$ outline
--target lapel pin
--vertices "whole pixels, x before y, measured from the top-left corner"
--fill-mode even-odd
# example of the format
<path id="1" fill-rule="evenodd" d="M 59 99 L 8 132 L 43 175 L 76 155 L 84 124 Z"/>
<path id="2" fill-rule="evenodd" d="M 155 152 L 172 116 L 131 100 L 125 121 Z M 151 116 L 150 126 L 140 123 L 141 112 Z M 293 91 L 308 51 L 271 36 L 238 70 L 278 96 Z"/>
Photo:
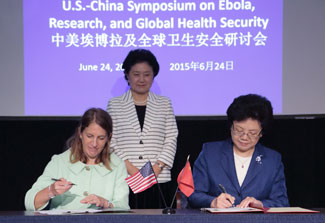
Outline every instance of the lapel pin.
<path id="1" fill-rule="evenodd" d="M 263 155 L 259 155 L 256 157 L 256 161 L 258 164 L 262 164 L 262 159 Z"/>

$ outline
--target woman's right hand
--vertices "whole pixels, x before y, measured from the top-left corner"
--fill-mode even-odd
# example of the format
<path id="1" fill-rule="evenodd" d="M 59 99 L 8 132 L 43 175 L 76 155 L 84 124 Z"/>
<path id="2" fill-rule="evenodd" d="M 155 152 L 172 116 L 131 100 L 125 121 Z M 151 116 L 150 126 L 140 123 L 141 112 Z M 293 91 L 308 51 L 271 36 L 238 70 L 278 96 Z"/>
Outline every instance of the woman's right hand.
<path id="1" fill-rule="evenodd" d="M 69 181 L 68 181 L 64 178 L 60 178 L 60 180 L 55 182 L 54 183 L 50 185 L 50 191 L 53 195 L 58 196 L 56 195 L 60 195 L 71 189 L 72 185 L 73 184 Z"/>
<path id="2" fill-rule="evenodd" d="M 232 207 L 233 203 L 234 205 L 235 198 L 229 194 L 225 193 L 222 193 L 212 201 L 210 205 L 211 208 L 227 208 Z"/>
<path id="3" fill-rule="evenodd" d="M 59 180 L 50 185 L 46 187 L 42 190 L 37 193 L 34 200 L 34 204 L 35 210 L 37 210 L 46 204 L 52 197 L 63 194 L 64 193 L 67 191 L 72 187 L 72 183 L 63 178 L 60 178 Z"/>
<path id="4" fill-rule="evenodd" d="M 139 171 L 139 169 L 132 164 L 129 160 L 125 160 L 125 162 L 128 174 L 132 176 L 133 175 Z"/>

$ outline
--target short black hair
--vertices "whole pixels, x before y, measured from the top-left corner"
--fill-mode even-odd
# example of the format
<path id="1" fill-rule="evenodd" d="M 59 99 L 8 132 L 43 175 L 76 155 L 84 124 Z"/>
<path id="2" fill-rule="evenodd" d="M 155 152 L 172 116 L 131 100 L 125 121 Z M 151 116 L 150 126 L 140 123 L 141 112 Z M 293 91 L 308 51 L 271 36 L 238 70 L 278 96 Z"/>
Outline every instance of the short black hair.
<path id="1" fill-rule="evenodd" d="M 227 114 L 228 120 L 229 125 L 232 126 L 234 121 L 243 121 L 249 118 L 259 121 L 261 125 L 263 132 L 267 131 L 270 125 L 273 120 L 273 109 L 270 101 L 266 98 L 262 96 L 255 94 L 249 94 L 247 95 L 243 95 L 236 98 L 234 100 L 227 110 Z"/>
<path id="2" fill-rule="evenodd" d="M 152 52 L 148 50 L 144 49 L 136 49 L 130 51 L 124 61 L 122 67 L 124 70 L 125 79 L 128 80 L 127 75 L 131 69 L 135 64 L 145 62 L 149 64 L 152 68 L 153 72 L 153 77 L 154 79 L 157 75 L 159 71 L 159 64 L 156 58 Z"/>

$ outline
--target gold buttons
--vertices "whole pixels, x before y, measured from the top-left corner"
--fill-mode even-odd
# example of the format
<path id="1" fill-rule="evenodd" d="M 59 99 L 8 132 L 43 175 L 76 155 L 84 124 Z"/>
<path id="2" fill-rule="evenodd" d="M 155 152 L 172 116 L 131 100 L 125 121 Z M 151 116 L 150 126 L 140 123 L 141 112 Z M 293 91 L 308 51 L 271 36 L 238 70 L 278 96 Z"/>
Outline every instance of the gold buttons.
<path id="1" fill-rule="evenodd" d="M 86 191 L 84 191 L 83 195 L 86 196 L 88 196 L 88 192 Z"/>

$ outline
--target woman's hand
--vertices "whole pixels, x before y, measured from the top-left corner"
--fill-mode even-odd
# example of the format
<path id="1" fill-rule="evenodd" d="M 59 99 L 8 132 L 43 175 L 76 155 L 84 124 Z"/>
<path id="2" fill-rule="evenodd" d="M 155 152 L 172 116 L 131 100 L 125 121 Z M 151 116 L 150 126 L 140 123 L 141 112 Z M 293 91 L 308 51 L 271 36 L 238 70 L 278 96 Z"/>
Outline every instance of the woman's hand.
<path id="1" fill-rule="evenodd" d="M 64 193 L 69 190 L 72 186 L 72 183 L 63 178 L 59 178 L 61 179 L 48 186 L 42 190 L 37 193 L 34 200 L 34 204 L 35 210 L 37 210 L 43 206 L 53 197 L 57 195 L 60 195 Z"/>
<path id="2" fill-rule="evenodd" d="M 237 206 L 237 207 L 242 208 L 252 207 L 257 208 L 263 208 L 263 204 L 262 202 L 258 200 L 253 197 L 247 197 L 238 205 Z"/>
<path id="3" fill-rule="evenodd" d="M 161 169 L 161 168 L 156 164 L 155 163 L 152 167 L 156 177 L 158 177 L 159 173 L 160 175 Z"/>
<path id="4" fill-rule="evenodd" d="M 163 162 L 159 161 L 156 162 L 158 163 L 156 163 L 152 166 L 153 168 L 154 174 L 155 172 L 156 177 L 158 177 L 158 176 L 162 170 L 163 167 L 164 169 L 165 165 Z M 158 164 L 159 162 L 159 166 Z"/>
<path id="5" fill-rule="evenodd" d="M 93 204 L 97 206 L 98 207 L 107 208 L 111 208 L 113 207 L 112 203 L 108 202 L 109 201 L 97 195 L 93 194 L 92 194 L 90 195 L 89 195 L 82 200 L 80 202 L 84 204 Z"/>
<path id="6" fill-rule="evenodd" d="M 126 160 L 125 161 L 125 162 L 128 174 L 132 176 L 133 175 L 139 171 L 139 169 L 133 165 L 130 161 Z"/>
<path id="7" fill-rule="evenodd" d="M 227 208 L 232 207 L 233 203 L 234 205 L 235 198 L 229 194 L 225 193 L 222 193 L 212 201 L 210 205 L 211 208 Z"/>
<path id="8" fill-rule="evenodd" d="M 71 189 L 72 185 L 73 184 L 69 181 L 68 181 L 64 178 L 60 178 L 60 180 L 55 182 L 51 185 L 50 186 L 50 193 L 51 193 L 56 196 L 56 195 L 60 195 Z"/>

